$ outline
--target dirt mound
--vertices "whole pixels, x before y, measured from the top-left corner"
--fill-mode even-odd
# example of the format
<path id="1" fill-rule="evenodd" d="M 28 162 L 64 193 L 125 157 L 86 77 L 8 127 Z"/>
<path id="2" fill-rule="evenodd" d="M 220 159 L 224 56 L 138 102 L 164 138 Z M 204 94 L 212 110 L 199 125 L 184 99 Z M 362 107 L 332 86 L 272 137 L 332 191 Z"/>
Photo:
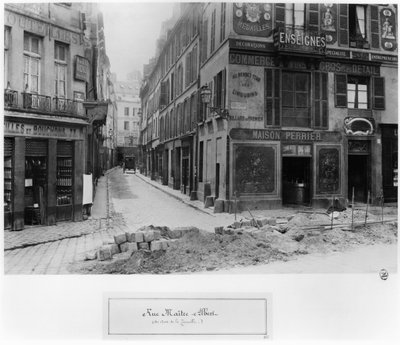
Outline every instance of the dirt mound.
<path id="1" fill-rule="evenodd" d="M 113 273 L 124 274 L 146 273 L 159 274 L 165 274 L 179 272 L 209 271 L 224 268 L 238 266 L 246 266 L 278 260 L 287 260 L 290 256 L 301 253 L 298 243 L 277 232 L 261 232 L 257 234 L 251 234 L 247 233 L 230 235 L 218 235 L 200 230 L 199 232 L 189 232 L 180 239 L 172 244 L 168 250 L 155 252 L 143 251 L 134 252 L 132 256 L 123 260 L 119 259 L 108 262 L 82 263 L 79 270 L 84 273 L 107 274 Z"/>

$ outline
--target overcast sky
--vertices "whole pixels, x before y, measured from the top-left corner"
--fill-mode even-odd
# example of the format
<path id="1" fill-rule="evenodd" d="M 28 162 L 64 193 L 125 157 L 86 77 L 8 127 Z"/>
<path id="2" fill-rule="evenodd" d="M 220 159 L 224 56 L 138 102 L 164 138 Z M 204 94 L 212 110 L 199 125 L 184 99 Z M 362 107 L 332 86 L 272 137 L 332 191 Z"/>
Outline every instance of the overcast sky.
<path id="1" fill-rule="evenodd" d="M 160 35 L 161 23 L 165 20 L 171 18 L 174 3 L 170 2 L 137 2 L 113 3 L 101 2 L 100 7 L 104 15 L 104 24 L 106 44 L 106 51 L 111 63 L 111 71 L 117 73 L 118 80 L 126 80 L 126 74 L 134 70 L 139 70 L 143 73 L 143 64 L 148 63 L 148 60 L 155 55 L 156 41 Z"/>

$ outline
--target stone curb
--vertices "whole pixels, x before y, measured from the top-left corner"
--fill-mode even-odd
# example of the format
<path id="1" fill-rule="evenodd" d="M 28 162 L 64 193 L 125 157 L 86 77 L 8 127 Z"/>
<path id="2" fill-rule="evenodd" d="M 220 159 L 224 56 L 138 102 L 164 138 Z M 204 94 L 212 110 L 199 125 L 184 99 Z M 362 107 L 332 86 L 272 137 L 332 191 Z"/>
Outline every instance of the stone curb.
<path id="1" fill-rule="evenodd" d="M 197 210 L 209 215 L 213 217 L 217 217 L 210 211 L 206 210 L 194 205 L 187 201 L 172 193 L 171 193 L 163 188 L 160 187 L 155 183 L 149 181 L 145 178 L 140 173 L 136 173 L 136 176 L 140 178 L 143 181 L 157 189 L 172 197 L 191 207 L 196 209 Z"/>

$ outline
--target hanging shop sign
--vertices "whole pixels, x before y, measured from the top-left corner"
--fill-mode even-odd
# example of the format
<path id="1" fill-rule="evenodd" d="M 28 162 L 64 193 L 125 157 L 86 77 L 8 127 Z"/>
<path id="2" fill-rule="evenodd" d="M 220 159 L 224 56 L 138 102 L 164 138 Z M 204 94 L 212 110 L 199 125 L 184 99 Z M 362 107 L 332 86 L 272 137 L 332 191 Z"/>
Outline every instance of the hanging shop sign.
<path id="1" fill-rule="evenodd" d="M 344 130 L 346 135 L 359 135 L 363 136 L 368 135 L 373 135 L 375 130 L 375 122 L 373 118 L 353 117 L 346 117 L 344 120 Z"/>
<path id="2" fill-rule="evenodd" d="M 65 127 L 53 125 L 46 125 L 30 124 L 26 123 L 5 121 L 4 124 L 4 134 L 7 135 L 19 136 L 51 138 L 68 139 L 83 140 L 84 138 L 83 132 L 81 128 L 75 128 Z"/>
<path id="3" fill-rule="evenodd" d="M 76 55 L 75 58 L 74 79 L 82 81 L 89 82 L 90 78 L 90 62 L 86 58 Z"/>
<path id="4" fill-rule="evenodd" d="M 274 141 L 275 140 L 304 142 L 309 141 L 336 141 L 341 140 L 341 134 L 338 132 L 314 131 L 301 131 L 279 130 L 257 129 L 249 129 L 235 128 L 230 130 L 230 135 L 231 139 L 236 140 L 258 140 L 256 141 L 270 140 Z"/>
<path id="5" fill-rule="evenodd" d="M 321 4 L 321 8 L 320 12 L 321 16 L 321 30 L 325 35 L 327 44 L 332 44 L 336 43 L 337 39 L 337 4 Z"/>
<path id="6" fill-rule="evenodd" d="M 285 51 L 290 52 L 312 53 L 314 54 L 325 55 L 326 42 L 326 38 L 324 33 L 318 33 L 310 31 L 305 31 L 293 29 L 283 28 L 278 28 L 274 34 L 274 44 L 276 49 L 281 52 Z"/>
<path id="7" fill-rule="evenodd" d="M 380 70 L 379 66 L 374 65 L 356 64 L 347 63 L 331 62 L 320 62 L 319 66 L 319 70 L 323 72 L 344 73 L 360 75 L 375 75 L 380 76 Z"/>
<path id="8" fill-rule="evenodd" d="M 269 37 L 272 33 L 272 4 L 252 3 L 235 3 L 233 6 L 233 23 L 234 29 L 237 34 L 251 36 L 265 37 Z"/>
<path id="9" fill-rule="evenodd" d="M 396 20 L 394 12 L 389 8 L 385 8 L 380 11 L 381 36 L 381 44 L 383 49 L 389 51 L 393 51 L 397 48 L 396 27 Z"/>

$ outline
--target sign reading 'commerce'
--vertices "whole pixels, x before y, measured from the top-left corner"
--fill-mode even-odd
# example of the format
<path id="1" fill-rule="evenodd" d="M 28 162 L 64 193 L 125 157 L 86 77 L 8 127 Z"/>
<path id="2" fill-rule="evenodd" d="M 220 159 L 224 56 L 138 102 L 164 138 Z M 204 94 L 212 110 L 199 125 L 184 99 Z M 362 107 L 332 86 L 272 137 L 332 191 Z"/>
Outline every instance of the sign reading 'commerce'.
<path id="1" fill-rule="evenodd" d="M 251 129 L 245 129 L 235 128 L 230 131 L 230 138 L 238 140 L 270 140 L 293 141 L 301 142 L 306 141 L 336 141 L 341 139 L 341 134 L 338 132 L 314 131 L 306 131 L 284 130 Z"/>

